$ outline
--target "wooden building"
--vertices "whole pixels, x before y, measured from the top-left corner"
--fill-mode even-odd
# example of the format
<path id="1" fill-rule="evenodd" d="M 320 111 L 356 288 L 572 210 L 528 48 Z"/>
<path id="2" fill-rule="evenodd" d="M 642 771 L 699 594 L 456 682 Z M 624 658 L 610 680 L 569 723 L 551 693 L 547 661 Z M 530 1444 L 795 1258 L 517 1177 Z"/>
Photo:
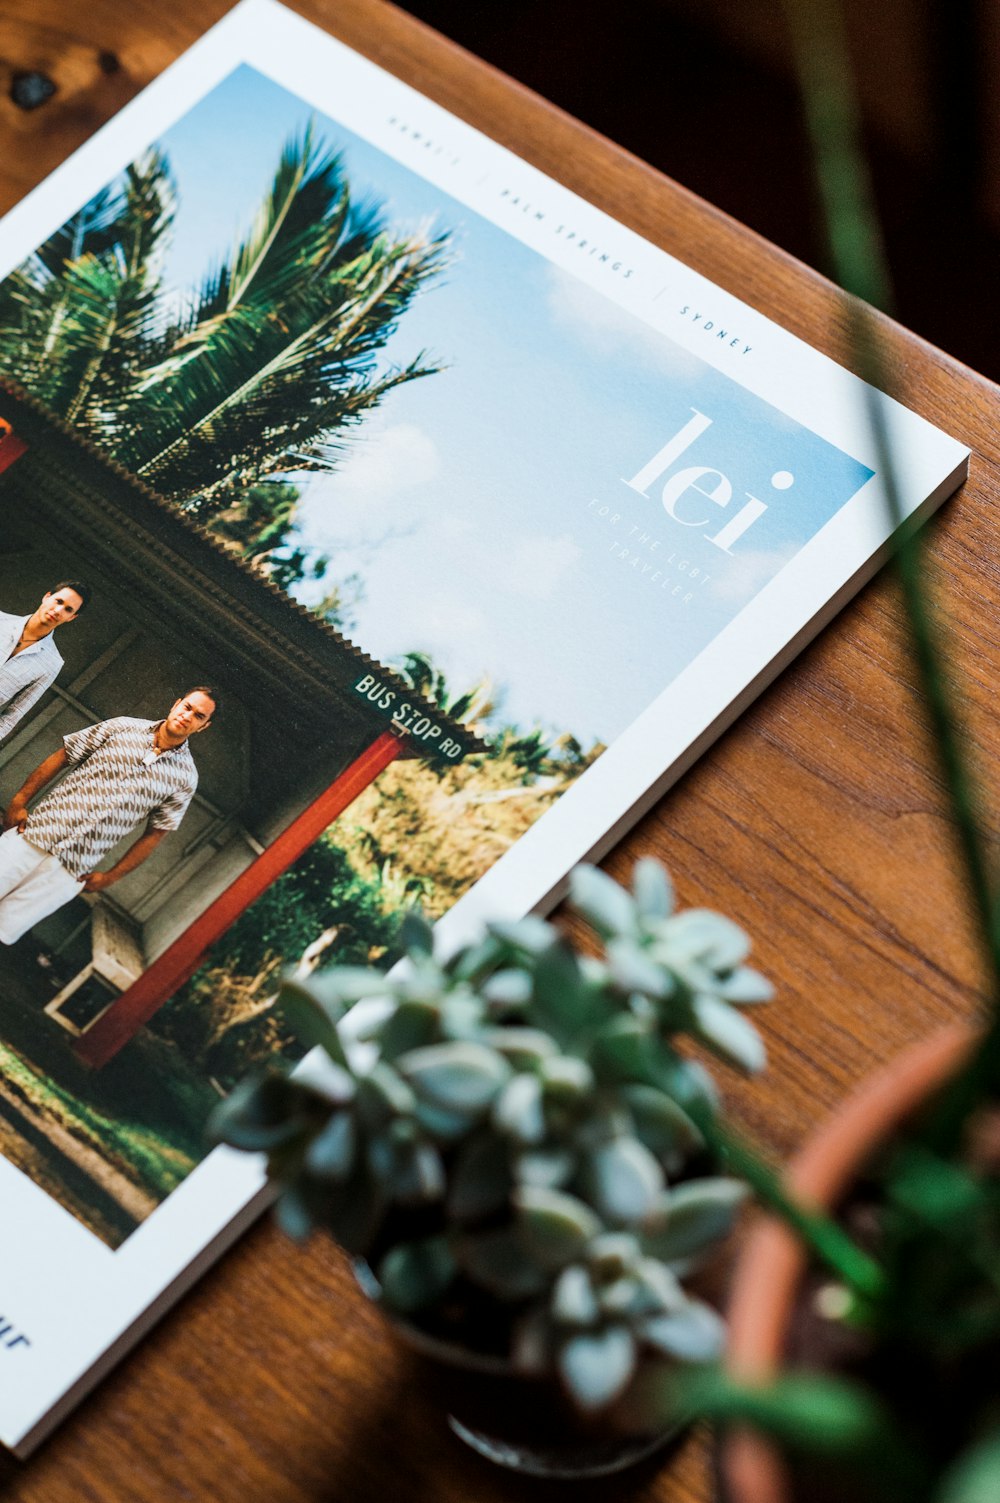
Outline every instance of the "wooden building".
<path id="1" fill-rule="evenodd" d="M 53 582 L 77 576 L 93 588 L 92 600 L 78 620 L 59 629 L 56 641 L 66 662 L 58 682 L 0 746 L 0 803 L 4 804 L 65 733 L 117 714 L 159 719 L 179 695 L 203 682 L 218 687 L 223 707 L 211 729 L 191 743 L 199 773 L 199 790 L 179 830 L 168 837 L 145 864 L 100 896 L 79 898 L 32 931 L 41 951 L 70 972 L 50 1007 L 66 1021 L 72 1013 L 63 1004 L 83 987 L 125 997 L 102 1018 L 83 1053 L 94 1064 L 109 1056 L 110 1014 L 142 1021 L 189 975 L 212 942 L 396 755 L 406 752 L 457 760 L 484 744 L 217 541 L 216 537 L 122 469 L 10 382 L 0 382 L 0 609 L 29 612 Z"/>

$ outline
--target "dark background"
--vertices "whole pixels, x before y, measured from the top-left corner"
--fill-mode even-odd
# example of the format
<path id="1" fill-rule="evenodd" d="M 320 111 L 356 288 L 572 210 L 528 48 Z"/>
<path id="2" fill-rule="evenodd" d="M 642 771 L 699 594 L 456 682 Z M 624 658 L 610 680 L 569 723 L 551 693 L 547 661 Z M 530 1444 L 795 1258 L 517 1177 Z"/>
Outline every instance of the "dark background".
<path id="1" fill-rule="evenodd" d="M 826 271 L 803 121 L 781 0 L 479 0 L 403 0 L 401 6 L 815 268 Z M 997 278 L 1000 261 L 1000 2 L 994 0 L 845 0 L 855 71 L 864 107 L 867 144 L 901 322 L 983 374 L 1000 379 Z"/>

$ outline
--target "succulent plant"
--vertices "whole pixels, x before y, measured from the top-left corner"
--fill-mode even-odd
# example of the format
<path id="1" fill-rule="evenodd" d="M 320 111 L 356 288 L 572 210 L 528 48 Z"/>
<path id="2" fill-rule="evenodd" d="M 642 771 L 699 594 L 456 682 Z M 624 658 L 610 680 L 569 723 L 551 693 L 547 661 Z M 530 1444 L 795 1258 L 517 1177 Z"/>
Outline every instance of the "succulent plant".
<path id="1" fill-rule="evenodd" d="M 694 1118 L 716 1110 L 716 1091 L 707 1070 L 675 1047 L 680 1035 L 695 1037 L 744 1071 L 761 1069 L 765 1057 L 756 1031 L 740 1009 L 771 995 L 765 979 L 745 965 L 748 940 L 732 922 L 704 910 L 675 911 L 670 884 L 657 862 L 641 861 L 630 893 L 595 868 L 579 867 L 571 878 L 571 901 L 604 942 L 601 956 L 580 956 L 554 925 L 535 917 L 489 926 L 483 937 L 446 957 L 436 954 L 431 928 L 417 913 L 403 920 L 406 961 L 390 975 L 347 967 L 283 984 L 277 1003 L 311 1052 L 292 1075 L 275 1073 L 239 1086 L 215 1114 L 214 1136 L 236 1148 L 266 1153 L 280 1224 L 296 1238 L 325 1227 L 348 1250 L 371 1261 L 387 1310 L 473 1348 L 478 1339 L 473 1311 L 499 1311 L 511 1364 L 522 1372 L 556 1374 L 581 1410 L 598 1413 L 619 1400 L 644 1365 L 708 1360 L 720 1350 L 722 1324 L 713 1310 L 686 1292 L 681 1282 L 728 1231 L 743 1196 L 742 1182 L 718 1174 Z"/>

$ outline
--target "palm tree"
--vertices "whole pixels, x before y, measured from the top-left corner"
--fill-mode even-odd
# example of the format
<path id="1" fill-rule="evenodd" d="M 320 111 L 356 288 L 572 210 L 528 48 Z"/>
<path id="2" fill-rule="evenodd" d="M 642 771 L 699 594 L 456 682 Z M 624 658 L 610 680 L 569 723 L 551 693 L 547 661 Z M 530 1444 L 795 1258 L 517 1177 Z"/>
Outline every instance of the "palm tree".
<path id="1" fill-rule="evenodd" d="M 166 497 L 207 522 L 264 482 L 275 486 L 275 508 L 281 510 L 281 478 L 300 471 L 333 469 L 348 432 L 395 387 L 436 370 L 422 351 L 404 367 L 379 368 L 378 356 L 410 303 L 445 264 L 449 236 L 387 229 L 377 206 L 354 204 L 340 158 L 316 145 L 311 128 L 284 148 L 272 185 L 249 231 L 184 305 L 166 294 L 159 265 L 176 206 L 168 164 L 160 153 L 150 152 L 126 171 L 122 187 L 95 198 L 0 286 L 0 365 Z"/>
<path id="2" fill-rule="evenodd" d="M 98 437 L 101 414 L 129 391 L 156 340 L 159 262 L 175 212 L 175 194 L 167 165 L 160 153 L 152 152 L 126 169 L 121 187 L 103 190 L 0 284 L 0 366 L 54 411 L 79 424 L 90 436 Z"/>
<path id="3" fill-rule="evenodd" d="M 415 650 L 402 655 L 395 663 L 396 670 L 411 689 L 430 701 L 459 723 L 474 726 L 486 721 L 496 710 L 494 687 L 489 677 L 485 675 L 467 690 L 454 691 L 448 683 L 444 673 L 427 654 Z"/>
<path id="4" fill-rule="evenodd" d="M 586 750 L 570 732 L 553 733 L 538 725 L 527 731 L 514 724 L 495 725 L 500 706 L 494 682 L 485 674 L 468 689 L 456 691 L 448 683 L 444 672 L 426 652 L 410 651 L 395 661 L 394 668 L 408 685 L 460 723 L 470 726 L 490 740 L 490 760 L 516 770 L 521 782 L 527 787 L 544 778 L 571 781 L 592 764 L 605 749 L 603 743 L 595 742 Z"/>

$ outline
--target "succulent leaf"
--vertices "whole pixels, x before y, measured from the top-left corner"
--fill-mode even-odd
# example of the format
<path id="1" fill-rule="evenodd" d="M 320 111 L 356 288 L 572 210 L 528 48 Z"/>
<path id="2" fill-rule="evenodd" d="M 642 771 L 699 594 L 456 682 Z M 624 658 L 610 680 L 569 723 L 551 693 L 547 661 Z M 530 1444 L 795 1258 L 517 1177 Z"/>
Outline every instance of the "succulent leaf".
<path id="1" fill-rule="evenodd" d="M 555 1055 L 546 1058 L 540 1062 L 538 1073 L 544 1097 L 547 1102 L 575 1103 L 590 1094 L 594 1086 L 594 1076 L 590 1066 L 585 1061 L 570 1055 Z"/>
<path id="2" fill-rule="evenodd" d="M 538 1295 L 547 1287 L 550 1274 L 529 1259 L 515 1227 L 505 1227 L 494 1231 L 467 1235 L 458 1239 L 454 1245 L 455 1255 L 461 1269 L 474 1282 L 504 1301 L 516 1301 Z"/>
<path id="3" fill-rule="evenodd" d="M 732 921 L 722 915 L 706 909 L 688 909 L 671 917 L 663 927 L 671 948 L 679 955 L 701 961 L 717 973 L 729 972 L 742 963 L 749 951 L 749 941 L 744 931 Z"/>
<path id="4" fill-rule="evenodd" d="M 514 1161 L 514 1176 L 518 1184 L 549 1189 L 563 1189 L 569 1184 L 577 1168 L 577 1157 L 570 1149 L 555 1147 L 542 1147 L 520 1153 Z"/>
<path id="5" fill-rule="evenodd" d="M 307 1126 L 302 1107 L 302 1096 L 284 1076 L 276 1075 L 259 1080 L 246 1077 L 213 1112 L 212 1133 L 214 1140 L 245 1151 L 268 1152 L 296 1141 L 306 1132 Z"/>
<path id="6" fill-rule="evenodd" d="M 605 1320 L 619 1319 L 631 1324 L 630 1318 L 638 1312 L 640 1292 L 631 1276 L 625 1276 L 599 1288 L 598 1299 L 601 1317 Z"/>
<path id="7" fill-rule="evenodd" d="M 607 952 L 609 972 L 614 982 L 622 991 L 639 993 L 657 999 L 667 998 L 674 989 L 674 979 L 669 971 L 650 957 L 649 953 L 631 938 L 616 938 L 608 941 Z"/>
<path id="8" fill-rule="evenodd" d="M 397 1067 L 421 1098 L 442 1109 L 476 1116 L 487 1110 L 509 1078 L 511 1068 L 496 1051 L 473 1041 L 457 1040 L 411 1051 L 397 1060 Z"/>
<path id="9" fill-rule="evenodd" d="M 641 1324 L 640 1333 L 644 1341 L 666 1355 L 690 1362 L 707 1362 L 716 1360 L 721 1354 L 725 1340 L 725 1324 L 713 1309 L 700 1301 L 690 1300 L 681 1310 L 652 1316 Z"/>
<path id="10" fill-rule="evenodd" d="M 512 967 L 497 972 L 484 981 L 481 988 L 481 994 L 490 1005 L 506 1008 L 522 1007 L 527 1004 L 531 997 L 533 982 L 531 974 L 525 969 Z"/>
<path id="11" fill-rule="evenodd" d="M 404 999 L 399 1002 L 379 1032 L 379 1041 L 383 1058 L 394 1061 L 401 1054 L 437 1041 L 440 1035 L 440 1008 L 436 1003 L 423 1000 Z"/>
<path id="12" fill-rule="evenodd" d="M 556 936 L 556 940 L 535 960 L 533 1006 L 539 1022 L 559 1037 L 573 1036 L 586 1023 L 593 1004 L 593 987 L 583 971 L 576 956 L 566 943 Z"/>
<path id="13" fill-rule="evenodd" d="M 576 867 L 570 875 L 569 898 L 572 907 L 582 915 L 602 937 L 609 939 L 617 935 L 637 937 L 639 932 L 635 904 L 629 894 L 616 882 L 600 869 L 583 863 Z"/>
<path id="14" fill-rule="evenodd" d="M 599 1220 L 590 1207 L 577 1197 L 566 1193 L 534 1186 L 519 1186 L 512 1198 L 521 1244 L 542 1269 L 555 1271 L 575 1260 L 601 1229 Z"/>
<path id="15" fill-rule="evenodd" d="M 501 1210 L 507 1202 L 513 1183 L 507 1147 L 503 1140 L 491 1132 L 483 1131 L 463 1144 L 458 1153 L 451 1170 L 446 1209 L 449 1217 L 460 1223 L 479 1221 Z"/>
<path id="16" fill-rule="evenodd" d="M 674 902 L 673 888 L 667 872 L 659 862 L 650 858 L 642 858 L 636 864 L 633 875 L 633 892 L 638 910 L 642 918 L 655 921 L 667 918 L 673 910 Z"/>
<path id="17" fill-rule="evenodd" d="M 275 1205 L 275 1216 L 279 1226 L 283 1232 L 295 1241 L 305 1241 L 313 1230 L 315 1223 L 311 1209 L 300 1187 L 293 1184 L 285 1186 Z"/>
<path id="18" fill-rule="evenodd" d="M 433 931 L 431 925 L 423 914 L 418 909 L 409 909 L 405 914 L 400 929 L 400 939 L 403 947 L 409 954 L 431 956 L 433 952 Z"/>
<path id="19" fill-rule="evenodd" d="M 371 1131 L 378 1131 L 394 1117 L 412 1116 L 416 1105 L 416 1098 L 411 1088 L 393 1067 L 384 1061 L 377 1061 L 367 1073 L 358 1079 L 357 1099 L 359 1112 L 364 1125 Z"/>
<path id="20" fill-rule="evenodd" d="M 438 1143 L 444 1146 L 458 1142 L 469 1132 L 470 1120 L 467 1114 L 446 1111 L 436 1107 L 425 1101 L 417 1100 L 414 1109 L 414 1119 L 426 1135 Z"/>
<path id="21" fill-rule="evenodd" d="M 494 922 L 489 925 L 489 933 L 516 951 L 523 951 L 530 956 L 536 957 L 546 952 L 559 937 L 558 932 L 550 923 L 534 915 L 529 915 L 519 920 Z"/>
<path id="22" fill-rule="evenodd" d="M 687 1304 L 687 1297 L 677 1275 L 660 1261 L 652 1257 L 642 1256 L 635 1259 L 631 1268 L 631 1274 L 637 1291 L 636 1310 L 640 1316 L 679 1311 Z"/>
<path id="23" fill-rule="evenodd" d="M 686 1112 L 691 1106 L 714 1112 L 719 1108 L 719 1094 L 712 1076 L 699 1061 L 682 1057 L 672 1052 L 663 1059 L 657 1074 L 657 1084 L 670 1098 L 675 1100 Z"/>
<path id="24" fill-rule="evenodd" d="M 774 994 L 774 987 L 761 973 L 749 967 L 739 965 L 732 972 L 718 980 L 717 985 L 718 994 L 725 1001 L 739 1005 L 750 1005 L 770 1001 Z"/>
<path id="25" fill-rule="evenodd" d="M 642 1221 L 651 1211 L 664 1187 L 663 1173 L 655 1157 L 636 1137 L 619 1137 L 599 1147 L 589 1155 L 585 1172 L 586 1185 L 598 1213 L 604 1221 L 613 1225 L 632 1225 Z"/>
<path id="26" fill-rule="evenodd" d="M 508 1060 L 516 1070 L 526 1070 L 553 1056 L 558 1055 L 558 1045 L 549 1034 L 540 1029 L 513 1026 L 489 1028 L 480 1034 L 480 1041 L 496 1051 Z"/>
<path id="27" fill-rule="evenodd" d="M 384 1302 L 395 1310 L 408 1314 L 416 1312 L 432 1304 L 444 1294 L 457 1273 L 457 1266 L 447 1240 L 443 1235 L 419 1241 L 398 1245 L 390 1250 L 378 1265 L 377 1274 Z"/>
<path id="28" fill-rule="evenodd" d="M 334 1061 L 324 1049 L 313 1049 L 296 1067 L 294 1077 L 296 1087 L 306 1087 L 332 1106 L 344 1106 L 356 1099 L 356 1081 L 348 1070 Z"/>
<path id="29" fill-rule="evenodd" d="M 614 1325 L 592 1333 L 577 1333 L 562 1345 L 557 1359 L 559 1372 L 574 1401 L 584 1412 L 594 1412 L 608 1406 L 624 1392 L 635 1371 L 637 1352 L 636 1341 L 626 1326 Z"/>
<path id="30" fill-rule="evenodd" d="M 582 1264 L 573 1264 L 563 1270 L 557 1280 L 553 1290 L 551 1308 L 553 1318 L 558 1324 L 582 1327 L 595 1327 L 599 1320 L 600 1312 L 594 1289 L 587 1269 Z"/>
<path id="31" fill-rule="evenodd" d="M 666 1263 L 689 1259 L 700 1254 L 728 1232 L 746 1195 L 746 1187 L 741 1181 L 720 1177 L 689 1180 L 667 1192 L 642 1229 L 642 1244 L 646 1253 Z"/>
<path id="32" fill-rule="evenodd" d="M 497 1128 L 523 1144 L 538 1144 L 544 1141 L 546 1134 L 542 1087 L 540 1080 L 535 1074 L 520 1073 L 513 1076 L 502 1089 L 493 1105 L 492 1117 Z"/>
<path id="33" fill-rule="evenodd" d="M 708 995 L 700 995 L 694 1000 L 693 1009 L 696 1033 L 710 1046 L 735 1065 L 750 1073 L 757 1073 L 766 1065 L 766 1052 L 759 1033 L 746 1018 L 727 1003 Z"/>
<path id="34" fill-rule="evenodd" d="M 337 1241 L 350 1253 L 366 1255 L 376 1237 L 388 1204 L 385 1192 L 367 1172 L 359 1172 L 339 1191 L 335 1200 L 328 1206 L 325 1221 Z"/>
<path id="35" fill-rule="evenodd" d="M 344 1050 L 336 1026 L 336 1018 L 342 1014 L 344 1008 L 322 1003 L 311 986 L 288 976 L 283 982 L 275 999 L 275 1009 L 304 1048 L 310 1049 L 318 1045 L 325 1049 L 331 1059 L 342 1065 L 346 1065 Z"/>
<path id="36" fill-rule="evenodd" d="M 598 1031 L 591 1046 L 591 1059 L 599 1077 L 615 1082 L 650 1082 L 650 1076 L 655 1077 L 656 1071 L 653 1067 L 653 1052 L 654 1036 L 650 1021 L 626 1014 L 617 1016 Z"/>
<path id="37" fill-rule="evenodd" d="M 695 1124 L 675 1101 L 663 1091 L 644 1084 L 625 1084 L 622 1095 L 630 1110 L 636 1135 L 661 1162 L 669 1158 L 680 1161 L 701 1149 L 704 1139 Z"/>
<path id="38" fill-rule="evenodd" d="M 353 1169 L 357 1151 L 357 1132 L 353 1116 L 348 1111 L 340 1111 L 333 1114 L 321 1132 L 310 1141 L 304 1159 L 305 1168 L 311 1174 L 323 1179 L 342 1181 L 349 1177 Z"/>
<path id="39" fill-rule="evenodd" d="M 391 1192 L 395 1201 L 403 1205 L 419 1206 L 441 1199 L 446 1190 L 446 1177 L 442 1160 L 435 1147 L 427 1142 L 419 1142 L 397 1154 L 390 1181 Z"/>
<path id="40" fill-rule="evenodd" d="M 618 1277 L 629 1269 L 640 1255 L 640 1246 L 637 1238 L 632 1232 L 602 1232 L 592 1240 L 587 1251 L 587 1261 L 595 1275 L 602 1281 L 609 1281 Z"/>
<path id="41" fill-rule="evenodd" d="M 485 986 L 496 967 L 506 962 L 508 947 L 492 934 L 488 934 L 483 938 L 473 942 L 457 951 L 450 957 L 445 967 L 449 976 L 456 980 Z"/>
<path id="42" fill-rule="evenodd" d="M 384 974 L 372 968 L 357 966 L 338 966 L 309 977 L 308 982 L 289 978 L 282 984 L 305 990 L 333 1016 L 338 1017 L 349 1007 L 359 1001 L 387 996 L 389 988 Z"/>
<path id="43" fill-rule="evenodd" d="M 426 1005 L 437 1006 L 441 1003 L 447 984 L 439 969 L 429 957 L 414 954 L 408 958 L 393 982 L 393 997 L 396 1005 L 402 1002 L 422 1003 Z"/>
<path id="44" fill-rule="evenodd" d="M 463 988 L 445 996 L 441 1006 L 441 1030 L 444 1040 L 452 1040 L 474 1038 L 480 1033 L 485 1017 L 485 1008 L 482 1000 L 472 992 Z"/>

